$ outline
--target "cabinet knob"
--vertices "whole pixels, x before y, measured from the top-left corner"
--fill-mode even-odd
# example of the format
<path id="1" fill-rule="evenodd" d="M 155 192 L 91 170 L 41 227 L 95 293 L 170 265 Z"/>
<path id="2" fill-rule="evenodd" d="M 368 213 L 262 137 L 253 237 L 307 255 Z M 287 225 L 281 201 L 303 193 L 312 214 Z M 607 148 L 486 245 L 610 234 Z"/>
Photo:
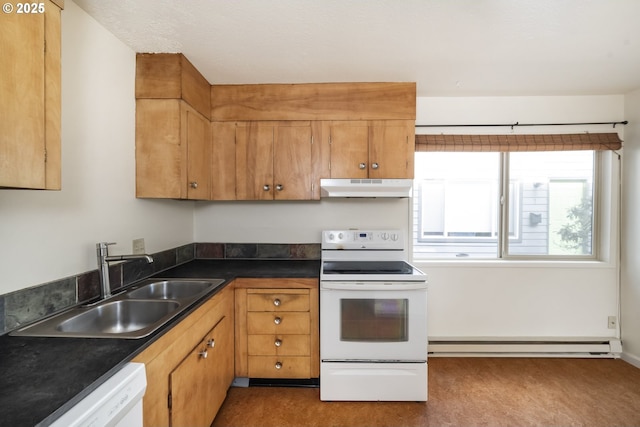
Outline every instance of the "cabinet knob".
<path id="1" fill-rule="evenodd" d="M 274 322 L 277 325 L 281 324 L 282 320 L 280 317 L 275 317 Z"/>
<path id="2" fill-rule="evenodd" d="M 283 189 L 283 185 L 281 184 L 277 184 L 276 186 L 276 190 L 278 191 L 282 191 Z"/>
<path id="3" fill-rule="evenodd" d="M 205 350 L 201 350 L 198 354 L 201 358 L 206 359 L 208 355 L 208 353 L 206 349 Z"/>
<path id="4" fill-rule="evenodd" d="M 278 339 L 276 339 L 274 343 L 275 346 L 277 347 L 281 347 L 282 344 L 282 340 Z"/>
<path id="5" fill-rule="evenodd" d="M 198 187 L 198 183 L 194 181 L 192 182 L 190 182 L 190 187 L 194 189 L 197 189 Z"/>
<path id="6" fill-rule="evenodd" d="M 276 362 L 275 367 L 275 369 L 279 369 L 278 370 L 282 368 L 283 364 L 280 362 Z"/>
<path id="7" fill-rule="evenodd" d="M 281 300 L 277 298 L 273 301 L 274 306 L 280 306 L 281 304 Z"/>
<path id="8" fill-rule="evenodd" d="M 379 164 L 377 163 L 373 163 L 372 165 L 372 169 L 377 169 L 379 168 Z"/>
<path id="9" fill-rule="evenodd" d="M 215 346 L 215 339 L 212 338 L 207 341 L 207 346 L 211 348 L 214 348 Z"/>
<path id="10" fill-rule="evenodd" d="M 359 165 L 359 169 L 363 170 L 366 169 L 366 163 L 360 163 Z"/>
<path id="11" fill-rule="evenodd" d="M 264 192 L 265 191 L 269 191 L 270 190 L 270 186 L 269 184 L 265 184 L 263 187 Z"/>

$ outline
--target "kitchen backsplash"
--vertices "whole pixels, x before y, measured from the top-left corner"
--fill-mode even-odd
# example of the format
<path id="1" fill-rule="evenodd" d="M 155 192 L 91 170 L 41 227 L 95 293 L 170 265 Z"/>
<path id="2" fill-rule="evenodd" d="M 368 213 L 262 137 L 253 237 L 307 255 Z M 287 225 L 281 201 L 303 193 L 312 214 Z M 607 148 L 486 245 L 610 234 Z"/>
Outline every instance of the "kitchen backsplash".
<path id="1" fill-rule="evenodd" d="M 296 244 L 200 243 L 193 243 L 153 254 L 154 262 L 150 264 L 142 260 L 130 261 L 110 266 L 111 289 L 116 290 L 173 267 L 195 259 L 320 259 L 320 244 Z M 0 336 L 23 325 L 83 302 L 96 298 L 100 293 L 98 269 L 53 281 L 0 296 Z"/>

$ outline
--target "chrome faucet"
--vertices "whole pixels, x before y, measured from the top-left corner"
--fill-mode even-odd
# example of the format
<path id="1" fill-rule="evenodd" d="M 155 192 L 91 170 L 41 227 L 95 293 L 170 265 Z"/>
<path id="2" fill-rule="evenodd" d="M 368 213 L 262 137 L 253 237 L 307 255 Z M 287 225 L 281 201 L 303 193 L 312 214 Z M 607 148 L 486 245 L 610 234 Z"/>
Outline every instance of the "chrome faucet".
<path id="1" fill-rule="evenodd" d="M 149 255 L 145 254 L 117 255 L 115 256 L 108 256 L 108 246 L 116 243 L 101 242 L 96 244 L 97 256 L 97 260 L 100 280 L 101 292 L 101 299 L 105 299 L 111 297 L 109 270 L 109 262 L 114 261 L 122 261 L 140 259 L 146 259 L 147 263 L 152 263 L 154 258 Z"/>

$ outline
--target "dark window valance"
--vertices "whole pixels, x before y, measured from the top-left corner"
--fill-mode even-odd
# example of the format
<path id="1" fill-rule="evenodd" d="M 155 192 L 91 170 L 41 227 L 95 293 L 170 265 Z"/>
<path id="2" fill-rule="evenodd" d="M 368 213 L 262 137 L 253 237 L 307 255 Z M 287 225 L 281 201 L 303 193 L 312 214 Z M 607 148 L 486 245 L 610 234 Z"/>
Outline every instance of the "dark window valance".
<path id="1" fill-rule="evenodd" d="M 415 135 L 415 151 L 484 152 L 542 151 L 598 150 L 619 150 L 623 145 L 617 133 L 580 133 L 578 134 L 538 134 L 516 135 L 511 134 L 503 135 L 454 135 L 450 134 L 442 135 Z"/>

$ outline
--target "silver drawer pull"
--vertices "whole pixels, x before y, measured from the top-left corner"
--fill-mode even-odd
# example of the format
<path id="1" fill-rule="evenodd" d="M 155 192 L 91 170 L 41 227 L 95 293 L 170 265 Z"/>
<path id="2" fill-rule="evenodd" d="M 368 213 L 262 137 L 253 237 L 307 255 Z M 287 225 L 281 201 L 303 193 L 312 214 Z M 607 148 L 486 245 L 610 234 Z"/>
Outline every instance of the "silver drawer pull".
<path id="1" fill-rule="evenodd" d="M 281 362 L 276 362 L 275 367 L 275 369 L 279 369 L 278 370 L 282 368 L 282 366 L 283 366 Z"/>
<path id="2" fill-rule="evenodd" d="M 206 348 L 205 350 L 200 351 L 198 354 L 201 358 L 206 359 L 208 355 Z"/>
<path id="3" fill-rule="evenodd" d="M 277 325 L 281 324 L 282 320 L 280 317 L 275 317 L 274 322 Z"/>
<path id="4" fill-rule="evenodd" d="M 212 338 L 207 341 L 207 346 L 211 348 L 214 348 L 215 346 L 215 339 Z"/>
<path id="5" fill-rule="evenodd" d="M 373 163 L 372 165 L 372 169 L 377 169 L 379 168 L 379 164 L 377 163 Z"/>
<path id="6" fill-rule="evenodd" d="M 198 183 L 194 181 L 192 182 L 190 182 L 190 187 L 194 189 L 197 189 L 198 187 Z"/>
<path id="7" fill-rule="evenodd" d="M 264 192 L 265 191 L 269 191 L 270 190 L 270 186 L 269 184 L 265 184 L 263 187 Z"/>
<path id="8" fill-rule="evenodd" d="M 274 344 L 276 347 L 280 347 L 282 344 L 282 340 L 278 339 L 276 339 L 274 343 Z"/>
<path id="9" fill-rule="evenodd" d="M 366 168 L 366 163 L 360 163 L 359 165 L 359 169 L 363 170 L 364 169 Z"/>
<path id="10" fill-rule="evenodd" d="M 273 301 L 274 306 L 280 306 L 281 304 L 281 300 L 277 298 Z"/>

